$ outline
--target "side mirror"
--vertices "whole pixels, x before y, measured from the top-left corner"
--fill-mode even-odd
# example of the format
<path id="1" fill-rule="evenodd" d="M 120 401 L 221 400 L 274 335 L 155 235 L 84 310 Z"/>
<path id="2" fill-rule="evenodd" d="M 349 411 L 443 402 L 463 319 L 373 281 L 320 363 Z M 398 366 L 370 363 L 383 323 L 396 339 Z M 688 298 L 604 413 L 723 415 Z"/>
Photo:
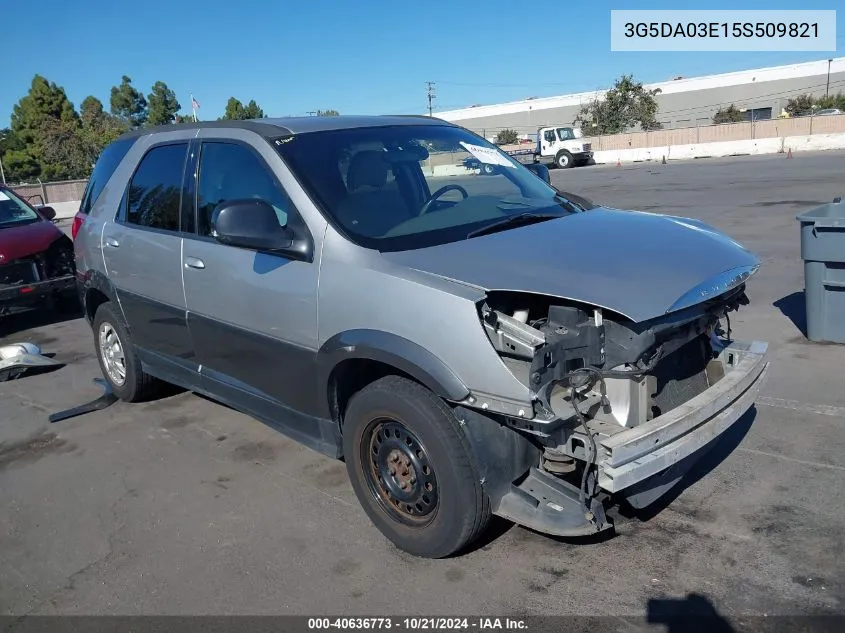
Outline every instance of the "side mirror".
<path id="1" fill-rule="evenodd" d="M 55 209 L 49 206 L 42 206 L 36 208 L 42 216 L 46 219 L 51 221 L 55 219 L 56 215 Z"/>
<path id="2" fill-rule="evenodd" d="M 287 226 L 281 226 L 274 208 L 264 200 L 254 199 L 242 199 L 222 202 L 212 212 L 211 224 L 215 239 L 224 244 L 262 251 L 280 251 L 288 249 L 292 246 L 294 234 Z"/>
<path id="3" fill-rule="evenodd" d="M 548 184 L 551 184 L 549 169 L 544 164 L 540 163 L 529 163 L 524 165 L 537 176 L 543 180 Z"/>

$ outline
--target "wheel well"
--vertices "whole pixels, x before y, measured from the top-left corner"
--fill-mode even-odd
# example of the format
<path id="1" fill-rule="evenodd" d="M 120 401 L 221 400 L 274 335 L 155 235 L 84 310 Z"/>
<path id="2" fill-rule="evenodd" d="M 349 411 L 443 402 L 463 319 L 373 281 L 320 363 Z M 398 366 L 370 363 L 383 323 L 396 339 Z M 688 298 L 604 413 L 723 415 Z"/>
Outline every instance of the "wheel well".
<path id="1" fill-rule="evenodd" d="M 342 430 L 344 412 L 352 396 L 363 388 L 379 379 L 389 375 L 400 376 L 419 383 L 414 377 L 389 364 L 369 359 L 348 359 L 337 365 L 332 371 L 329 378 L 327 392 L 332 419 L 339 424 Z"/>
<path id="2" fill-rule="evenodd" d="M 86 291 L 85 300 L 85 314 L 88 321 L 92 323 L 97 310 L 101 304 L 109 301 L 108 297 L 101 291 L 94 289 L 90 289 Z"/>

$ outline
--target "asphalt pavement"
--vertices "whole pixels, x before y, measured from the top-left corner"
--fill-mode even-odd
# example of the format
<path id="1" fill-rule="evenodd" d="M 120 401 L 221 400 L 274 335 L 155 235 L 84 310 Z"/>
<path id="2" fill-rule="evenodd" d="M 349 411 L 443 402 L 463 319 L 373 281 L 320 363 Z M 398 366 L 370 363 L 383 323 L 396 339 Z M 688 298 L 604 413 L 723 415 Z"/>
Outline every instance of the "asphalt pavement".
<path id="1" fill-rule="evenodd" d="M 68 365 L 58 371 L 0 384 L 0 614 L 342 614 L 647 615 L 662 599 L 703 600 L 728 619 L 758 615 L 843 613 L 845 609 L 845 432 L 844 346 L 808 343 L 803 334 L 803 277 L 795 215 L 845 193 L 845 153 L 831 152 L 657 164 L 591 167 L 552 171 L 553 183 L 607 205 L 701 218 L 728 233 L 762 256 L 763 267 L 749 285 L 750 304 L 731 320 L 737 338 L 769 341 L 771 373 L 758 404 L 680 486 L 654 516 L 620 517 L 615 538 L 577 543 L 551 538 L 497 520 L 478 547 L 461 557 L 437 561 L 417 559 L 396 550 L 372 527 L 351 491 L 343 464 L 318 455 L 248 417 L 190 393 L 179 393 L 146 405 L 117 404 L 103 411 L 50 426 L 47 415 L 98 396 L 92 333 L 80 318 L 47 323 L 37 315 L 20 315 L 0 324 L 4 341 L 34 341 Z"/>

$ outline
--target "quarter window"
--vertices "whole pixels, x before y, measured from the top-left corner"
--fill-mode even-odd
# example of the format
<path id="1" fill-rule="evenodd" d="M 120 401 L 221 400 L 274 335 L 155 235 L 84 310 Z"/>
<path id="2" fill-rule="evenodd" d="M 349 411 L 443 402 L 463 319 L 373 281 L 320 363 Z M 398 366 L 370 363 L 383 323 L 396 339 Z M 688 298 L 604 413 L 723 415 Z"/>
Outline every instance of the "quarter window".
<path id="1" fill-rule="evenodd" d="M 180 143 L 155 147 L 145 155 L 132 178 L 128 189 L 126 222 L 130 224 L 169 231 L 179 231 L 179 222 L 184 165 L 188 143 Z"/>
<path id="2" fill-rule="evenodd" d="M 113 142 L 104 149 L 97 161 L 87 184 L 83 199 L 80 205 L 80 213 L 88 214 L 117 167 L 135 142 L 134 137 Z"/>
<path id="3" fill-rule="evenodd" d="M 286 226 L 288 219 L 288 213 L 292 205 L 279 183 L 263 161 L 249 148 L 241 144 L 221 142 L 204 142 L 201 149 L 198 190 L 198 225 L 200 235 L 209 235 L 211 231 L 211 218 L 216 207 L 222 202 L 241 199 L 261 199 L 274 207 L 280 226 Z"/>

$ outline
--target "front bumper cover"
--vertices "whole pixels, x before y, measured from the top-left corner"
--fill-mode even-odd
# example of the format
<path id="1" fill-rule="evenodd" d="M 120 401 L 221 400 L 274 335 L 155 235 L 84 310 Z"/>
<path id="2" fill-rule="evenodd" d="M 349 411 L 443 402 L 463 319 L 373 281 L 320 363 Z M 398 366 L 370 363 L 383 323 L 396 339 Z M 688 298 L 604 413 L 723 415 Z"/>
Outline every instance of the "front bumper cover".
<path id="1" fill-rule="evenodd" d="M 672 410 L 643 424 L 599 440 L 599 488 L 611 493 L 618 492 L 661 473 L 680 461 L 693 454 L 729 429 L 752 407 L 767 376 L 768 364 L 766 359 L 767 343 L 755 342 L 748 344 L 733 342 L 722 351 L 718 358 L 725 371 L 725 376 L 705 391 Z"/>
<path id="2" fill-rule="evenodd" d="M 65 276 L 47 279 L 42 281 L 0 288 L 0 306 L 11 306 L 28 304 L 43 298 L 48 295 L 55 293 L 74 290 L 76 286 L 76 279 L 74 275 L 65 275 Z"/>

